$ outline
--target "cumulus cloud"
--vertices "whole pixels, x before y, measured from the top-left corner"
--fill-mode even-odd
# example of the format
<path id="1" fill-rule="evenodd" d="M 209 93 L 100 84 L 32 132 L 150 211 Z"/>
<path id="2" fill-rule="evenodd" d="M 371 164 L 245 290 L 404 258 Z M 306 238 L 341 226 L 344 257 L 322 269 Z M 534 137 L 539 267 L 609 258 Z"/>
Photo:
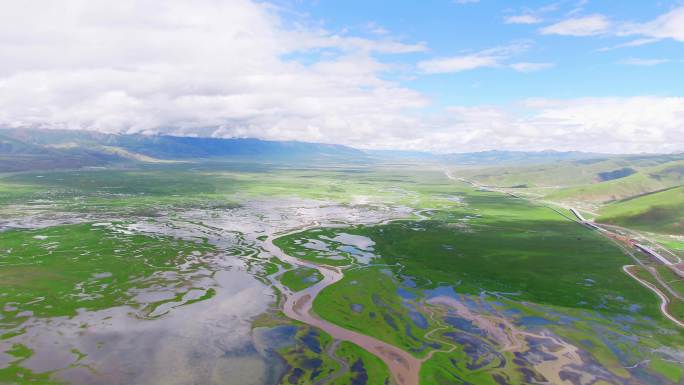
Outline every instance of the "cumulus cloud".
<path id="1" fill-rule="evenodd" d="M 405 111 L 425 106 L 427 101 L 421 94 L 380 78 L 389 67 L 375 58 L 374 53 L 399 54 L 426 50 L 424 45 L 403 43 L 385 36 L 370 40 L 297 25 L 287 26 L 276 9 L 269 5 L 246 0 L 210 1 L 169 1 L 161 2 L 124 0 L 113 2 L 104 0 L 56 2 L 45 0 L 7 4 L 0 15 L 0 101 L 0 126 L 86 129 L 113 132 L 196 134 L 222 136 L 250 136 L 273 139 L 296 139 L 313 141 L 348 142 L 394 124 Z M 309 60 L 293 60 L 297 54 Z"/>
<path id="2" fill-rule="evenodd" d="M 649 22 L 643 23 L 627 23 L 621 26 L 617 34 L 624 35 L 640 35 L 657 39 L 671 39 L 684 42 L 684 6 L 680 6 L 664 14 Z"/>
<path id="3" fill-rule="evenodd" d="M 542 149 L 573 150 L 619 153 L 636 152 L 671 152 L 684 150 L 684 97 L 631 97 L 620 98 L 538 99 L 525 100 L 516 107 L 455 107 L 448 109 L 439 124 L 441 128 L 423 139 L 422 144 L 441 151 L 451 151 L 455 149 L 472 151 L 499 148 L 518 150 Z"/>
<path id="4" fill-rule="evenodd" d="M 541 34 L 550 35 L 579 36 L 588 36 L 597 35 L 606 32 L 611 25 L 610 21 L 603 15 L 597 14 L 583 17 L 570 18 L 545 27 L 540 30 Z"/>
<path id="5" fill-rule="evenodd" d="M 282 16 L 282 11 L 266 3 L 247 0 L 147 1 L 65 0 L 6 3 L 0 18 L 0 127 L 37 127 L 98 130 L 103 132 L 146 133 L 315 141 L 367 147 L 447 151 L 471 151 L 497 148 L 520 149 L 582 149 L 592 151 L 669 151 L 684 148 L 684 102 L 682 98 L 646 98 L 551 100 L 526 101 L 523 105 L 458 107 L 435 111 L 425 95 L 388 79 L 387 72 L 397 70 L 386 56 L 427 51 L 425 44 L 398 40 L 383 32 L 370 39 L 322 29 L 315 24 Z M 527 72 L 546 68 L 550 64 L 512 61 L 527 49 L 527 44 L 516 44 L 453 57 L 419 62 L 417 69 L 426 73 L 451 72 L 487 66 Z"/>
<path id="6" fill-rule="evenodd" d="M 679 6 L 653 20 L 641 23 L 633 22 L 612 22 L 602 15 L 592 15 L 584 17 L 567 19 L 539 30 L 543 34 L 552 34 L 574 36 L 590 36 L 604 34 L 623 37 L 634 36 L 638 38 L 620 44 L 599 49 L 599 51 L 607 51 L 620 48 L 635 47 L 650 44 L 665 39 L 670 39 L 684 43 L 684 6 Z"/>

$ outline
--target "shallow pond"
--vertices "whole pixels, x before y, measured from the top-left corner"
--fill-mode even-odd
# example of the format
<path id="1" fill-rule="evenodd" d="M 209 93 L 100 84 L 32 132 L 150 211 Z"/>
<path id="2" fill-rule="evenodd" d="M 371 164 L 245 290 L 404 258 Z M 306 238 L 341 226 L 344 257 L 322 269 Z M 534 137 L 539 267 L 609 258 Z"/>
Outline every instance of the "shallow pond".
<path id="1" fill-rule="evenodd" d="M 96 312 L 84 312 L 73 318 L 57 318 L 46 320 L 34 320 L 29 324 L 26 334 L 12 339 L 12 343 L 22 343 L 34 350 L 34 355 L 25 361 L 22 366 L 35 372 L 57 371 L 55 377 L 74 383 L 89 384 L 218 384 L 253 385 L 272 384 L 285 369 L 262 348 L 256 347 L 251 334 L 251 318 L 265 312 L 273 299 L 270 289 L 247 272 L 243 263 L 236 259 L 228 269 L 220 271 L 215 275 L 216 295 L 211 299 L 176 308 L 160 318 L 149 320 L 136 318 L 134 308 L 118 307 Z M 155 298 L 159 293 L 149 293 Z"/>

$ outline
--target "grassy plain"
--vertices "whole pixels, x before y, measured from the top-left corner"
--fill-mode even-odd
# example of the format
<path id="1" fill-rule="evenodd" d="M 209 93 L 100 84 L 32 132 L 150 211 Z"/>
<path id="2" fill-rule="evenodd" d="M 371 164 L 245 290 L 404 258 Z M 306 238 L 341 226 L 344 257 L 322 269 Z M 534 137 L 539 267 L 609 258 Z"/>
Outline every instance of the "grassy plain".
<path id="1" fill-rule="evenodd" d="M 1 310 L 3 327 L 16 326 L 29 316 L 44 317 L 75 316 L 78 309 L 99 310 L 121 305 L 136 305 L 134 290 L 156 285 L 170 284 L 176 281 L 162 277 L 162 271 L 177 271 L 177 265 L 189 263 L 180 276 L 189 277 L 207 265 L 198 257 L 215 251 L 210 245 L 183 241 L 167 237 L 158 238 L 140 235 L 131 235 L 109 229 L 105 226 L 94 226 L 90 224 L 56 226 L 37 230 L 11 230 L 0 233 L 0 292 L 5 306 Z M 164 301 L 145 304 L 147 312 L 151 312 Z M 175 296 L 182 297 L 190 288 L 181 286 Z M 205 292 L 210 288 L 196 288 Z"/>
<path id="2" fill-rule="evenodd" d="M 361 385 L 388 384 L 391 378 L 387 366 L 380 359 L 357 346 L 344 340 L 337 349 L 335 355 L 349 364 L 350 370 L 330 384 L 337 385 Z"/>
<path id="3" fill-rule="evenodd" d="M 600 307 L 610 311 L 625 312 L 630 304 L 639 304 L 650 316 L 658 316 L 657 308 L 652 305 L 651 297 L 632 279 L 616 272 L 631 261 L 622 251 L 596 233 L 561 216 L 552 210 L 515 199 L 505 198 L 495 193 L 461 190 L 459 194 L 464 204 L 448 212 L 435 212 L 433 217 L 441 219 L 421 222 L 399 221 L 387 225 L 346 228 L 343 232 L 367 236 L 376 242 L 375 248 L 383 263 L 403 266 L 402 273 L 413 277 L 430 289 L 442 284 L 457 285 L 460 292 L 479 294 L 482 290 L 509 294 L 518 299 L 558 306 L 592 309 Z M 315 239 L 321 235 L 328 236 L 329 232 L 310 231 L 281 239 L 279 244 L 293 254 L 301 251 L 294 242 L 298 239 Z"/>
<path id="4" fill-rule="evenodd" d="M 486 292 L 488 297 L 505 299 L 508 310 L 519 312 L 521 319 L 541 319 L 558 335 L 585 349 L 614 376 L 630 377 L 623 367 L 624 355 L 636 360 L 651 357 L 648 351 L 660 345 L 681 346 L 684 336 L 652 334 L 652 320 L 667 328 L 674 327 L 661 314 L 653 294 L 621 271 L 622 266 L 633 262 L 624 252 L 598 233 L 576 223 L 546 207 L 491 192 L 480 191 L 458 184 L 445 185 L 422 183 L 417 193 L 430 197 L 434 210 L 427 210 L 432 220 L 420 221 L 403 220 L 383 225 L 310 230 L 279 239 L 279 243 L 288 253 L 321 263 L 316 253 L 303 247 L 303 240 L 329 239 L 339 232 L 366 236 L 374 241 L 375 266 L 357 266 L 346 270 L 344 280 L 323 290 L 314 303 L 315 312 L 331 322 L 384 340 L 422 357 L 430 350 L 444 348 L 449 338 L 463 338 L 439 332 L 439 343 L 426 335 L 440 326 L 421 305 L 427 292 L 451 285 L 462 298 L 477 298 Z M 493 354 L 472 362 L 473 352 L 467 349 L 486 345 L 461 344 L 451 353 L 438 353 L 425 363 L 421 377 L 428 383 L 450 384 L 462 381 L 485 384 L 526 382 L 514 358 L 506 352 L 499 359 Z M 637 316 L 630 328 L 647 349 L 643 350 L 623 345 L 615 319 L 632 319 Z M 418 311 L 427 322 L 425 328 L 418 327 L 409 315 L 412 310 Z M 407 277 L 413 282 L 408 287 L 402 281 Z M 621 348 L 606 348 L 607 344 L 614 344 Z M 496 362 L 505 362 L 500 368 Z"/>
<path id="5" fill-rule="evenodd" d="M 281 349 L 280 352 L 290 367 L 289 371 L 282 380 L 282 384 L 295 385 L 309 385 L 321 383 L 336 385 L 365 385 L 386 384 L 390 377 L 387 366 L 378 358 L 350 342 L 334 343 L 329 335 L 321 331 L 305 326 L 300 326 L 295 336 L 295 342 L 292 346 Z"/>
<path id="6" fill-rule="evenodd" d="M 280 282 L 294 292 L 300 291 L 311 286 L 320 281 L 323 277 L 318 270 L 304 267 L 300 267 L 292 270 L 287 271 L 280 276 Z"/>
<path id="7" fill-rule="evenodd" d="M 548 329 L 585 350 L 611 371 L 625 375 L 625 366 L 643 359 L 651 360 L 647 371 L 672 380 L 681 377 L 681 372 L 645 349 L 664 347 L 681 350 L 683 338 L 660 314 L 655 295 L 621 272 L 621 266 L 633 262 L 608 240 L 547 208 L 448 180 L 439 167 L 373 166 L 340 165 L 302 168 L 269 164 L 249 165 L 233 163 L 161 164 L 133 169 L 19 173 L 0 176 L 0 217 L 8 217 L 29 209 L 81 214 L 101 213 L 124 217 L 149 217 L 195 208 L 225 210 L 251 199 L 309 198 L 342 205 L 406 206 L 423 212 L 430 220 L 403 220 L 383 225 L 355 226 L 332 230 L 309 231 L 278 239 L 276 243 L 292 256 L 330 264 L 348 265 L 353 258 L 330 260 L 294 241 L 342 233 L 366 236 L 375 241 L 371 265 L 348 268 L 342 281 L 325 289 L 313 304 L 315 312 L 329 321 L 376 337 L 424 357 L 429 350 L 442 348 L 462 335 L 448 335 L 449 328 L 428 337 L 428 333 L 445 326 L 444 319 L 434 319 L 424 301 L 429 292 L 451 286 L 464 303 L 477 302 L 484 308 L 511 315 L 512 320 L 532 317 L 549 319 Z M 10 306 L 3 309 L 3 324 L 17 330 L 29 311 L 40 317 L 71 316 L 80 308 L 92 310 L 125 304 L 136 305 L 130 290 L 168 282 L 159 281 L 156 272 L 179 272 L 178 266 L 189 260 L 195 261 L 193 252 L 213 254 L 212 246 L 170 238 L 126 234 L 90 224 L 49 227 L 41 230 L 10 230 L 0 233 L 0 293 Z M 494 346 L 481 357 L 495 357 L 490 361 L 468 362 L 474 355 L 461 339 L 458 348 L 450 353 L 438 353 L 425 364 L 422 375 L 426 383 L 446 384 L 462 382 L 496 384 L 495 373 L 515 384 L 523 381 L 510 353 L 502 354 L 508 365 L 497 369 Z M 291 367 L 283 383 L 312 384 L 340 370 L 340 364 L 326 353 L 333 343 L 324 333 L 300 325 L 295 345 L 280 351 Z M 388 375 L 383 363 L 355 345 L 341 343 L 335 354 L 353 369 L 333 382 L 340 385 L 351 383 L 383 384 Z M 281 281 L 295 291 L 305 288 L 313 272 L 297 269 L 282 274 Z M 627 334 L 645 348 L 627 347 L 614 333 Z M 275 261 L 264 261 L 261 274 L 279 274 Z M 181 301 L 188 287 L 180 285 L 167 301 Z M 11 347 L 19 364 L 26 353 L 21 346 Z M 153 311 L 159 303 L 139 303 L 142 310 Z M 211 288 L 197 287 L 210 297 Z"/>

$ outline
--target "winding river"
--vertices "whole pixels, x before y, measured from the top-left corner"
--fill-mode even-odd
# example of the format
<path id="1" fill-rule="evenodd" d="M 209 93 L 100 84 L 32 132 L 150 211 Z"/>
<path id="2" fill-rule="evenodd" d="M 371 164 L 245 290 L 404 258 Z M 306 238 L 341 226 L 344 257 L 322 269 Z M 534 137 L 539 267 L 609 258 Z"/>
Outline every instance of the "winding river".
<path id="1" fill-rule="evenodd" d="M 294 265 L 316 269 L 322 274 L 323 279 L 306 289 L 296 292 L 291 291 L 274 278 L 270 280 L 286 297 L 283 307 L 283 311 L 287 317 L 320 329 L 331 335 L 334 339 L 351 342 L 359 346 L 383 360 L 387 365 L 397 385 L 419 385 L 419 374 L 422 362 L 407 352 L 380 340 L 357 332 L 346 329 L 322 319 L 313 312 L 312 307 L 314 300 L 323 289 L 341 280 L 345 276 L 339 267 L 316 264 L 288 255 L 273 243 L 273 239 L 306 230 L 306 228 L 287 233 L 270 235 L 263 244 L 264 249 L 281 260 Z"/>

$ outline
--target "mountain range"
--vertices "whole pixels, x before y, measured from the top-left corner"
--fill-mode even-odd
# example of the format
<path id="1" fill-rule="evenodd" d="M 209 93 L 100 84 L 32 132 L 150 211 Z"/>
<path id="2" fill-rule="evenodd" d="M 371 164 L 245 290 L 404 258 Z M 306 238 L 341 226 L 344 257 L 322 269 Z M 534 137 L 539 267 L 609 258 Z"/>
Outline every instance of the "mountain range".
<path id="1" fill-rule="evenodd" d="M 41 169 L 77 168 L 87 166 L 103 166 L 136 162 L 164 162 L 215 159 L 257 162 L 365 162 L 400 161 L 404 162 L 421 161 L 455 165 L 530 164 L 554 161 L 585 160 L 611 157 L 604 154 L 577 152 L 540 151 L 536 152 L 506 151 L 489 151 L 465 153 L 436 154 L 428 152 L 391 150 L 362 150 L 342 145 L 288 141 L 274 141 L 246 138 L 218 138 L 128 134 L 109 134 L 89 131 L 46 129 L 0 129 L 0 172 L 6 172 Z"/>

